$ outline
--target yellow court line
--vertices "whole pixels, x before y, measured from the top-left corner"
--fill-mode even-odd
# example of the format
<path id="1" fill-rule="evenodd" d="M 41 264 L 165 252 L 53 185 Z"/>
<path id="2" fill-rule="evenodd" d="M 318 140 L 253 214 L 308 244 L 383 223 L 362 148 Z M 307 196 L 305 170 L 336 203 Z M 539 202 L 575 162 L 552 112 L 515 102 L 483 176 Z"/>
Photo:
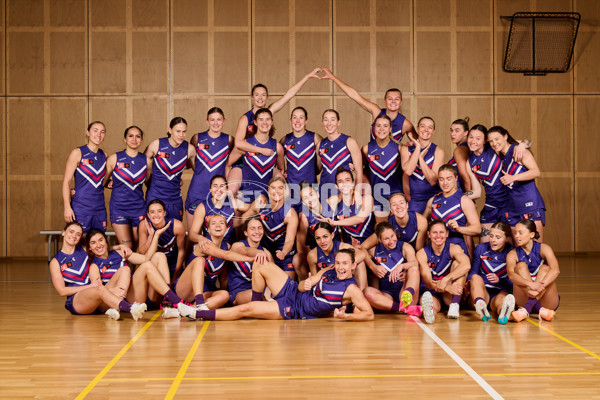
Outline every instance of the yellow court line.
<path id="1" fill-rule="evenodd" d="M 539 373 L 483 373 L 480 375 L 489 376 L 565 376 L 578 375 L 576 376 L 583 375 L 600 375 L 600 372 L 559 372 L 553 373 L 549 372 L 545 373 L 541 372 Z"/>
<path id="2" fill-rule="evenodd" d="M 102 370 L 87 386 L 76 398 L 75 400 L 80 400 L 85 398 L 89 393 L 97 384 L 110 370 L 129 349 L 133 345 L 161 314 L 163 310 L 158 310 L 155 314 L 144 326 L 119 352 Z"/>
<path id="3" fill-rule="evenodd" d="M 588 350 L 568 339 L 562 336 L 551 330 L 546 328 L 535 322 L 529 318 L 525 319 L 532 324 L 548 332 L 558 338 L 569 344 L 586 353 L 599 360 L 600 360 L 600 356 Z"/>
<path id="4" fill-rule="evenodd" d="M 176 392 L 181 383 L 188 368 L 192 360 L 207 329 L 210 324 L 210 321 L 206 321 L 203 326 L 200 332 L 182 365 L 169 390 L 165 398 L 169 400 L 173 399 Z"/>

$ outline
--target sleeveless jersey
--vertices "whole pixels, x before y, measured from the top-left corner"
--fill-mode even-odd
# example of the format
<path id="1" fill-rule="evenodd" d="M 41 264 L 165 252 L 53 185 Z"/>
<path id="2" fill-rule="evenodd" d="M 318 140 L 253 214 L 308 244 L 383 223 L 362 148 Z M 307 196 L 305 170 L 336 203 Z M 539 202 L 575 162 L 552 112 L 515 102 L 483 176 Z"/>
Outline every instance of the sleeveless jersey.
<path id="1" fill-rule="evenodd" d="M 254 124 L 255 115 L 253 110 L 252 109 L 250 110 L 244 114 L 247 118 L 248 122 L 246 133 L 246 139 L 252 136 L 256 133 L 256 128 Z"/>
<path id="2" fill-rule="evenodd" d="M 476 246 L 473 259 L 472 268 L 469 277 L 476 274 L 482 277 L 483 280 L 486 287 L 489 288 L 508 291 L 512 291 L 512 283 L 508 278 L 506 263 L 506 255 L 513 249 L 508 243 L 501 252 L 495 252 L 491 247 L 489 243 L 483 243 Z M 500 279 L 498 283 L 490 283 L 486 276 L 488 274 L 495 274 Z"/>
<path id="3" fill-rule="evenodd" d="M 316 247 L 317 251 L 317 269 L 318 271 L 324 268 L 335 265 L 335 256 L 339 250 L 341 242 L 335 240 L 332 241 L 333 246 L 331 251 L 327 256 L 320 247 Z"/>
<path id="4" fill-rule="evenodd" d="M 316 148 L 314 142 L 314 138 L 315 132 L 307 131 L 300 137 L 296 137 L 293 133 L 289 133 L 285 136 L 284 143 L 284 147 L 287 169 L 287 182 L 290 184 L 298 184 L 305 180 L 310 184 L 314 184 L 317 182 L 316 173 Z"/>
<path id="5" fill-rule="evenodd" d="M 463 239 L 463 235 L 457 232 L 448 226 L 448 222 L 451 220 L 455 220 L 461 228 L 462 227 L 466 226 L 467 220 L 463 212 L 461 205 L 461 199 L 464 193 L 459 190 L 448 197 L 444 197 L 442 193 L 437 194 L 433 197 L 432 206 L 432 220 L 443 220 L 449 231 L 449 236 Z"/>
<path id="6" fill-rule="evenodd" d="M 139 153 L 134 157 L 130 157 L 124 150 L 116 153 L 116 163 L 112 174 L 113 182 L 113 186 L 110 201 L 110 206 L 111 210 L 115 210 L 137 212 L 142 209 L 142 216 L 145 212 L 145 207 L 143 187 L 147 172 L 147 159 L 144 153 Z"/>
<path id="7" fill-rule="evenodd" d="M 273 177 L 273 172 L 276 166 L 277 158 L 277 141 L 273 138 L 269 138 L 266 144 L 260 143 L 257 139 L 255 135 L 246 140 L 249 144 L 263 148 L 272 149 L 274 153 L 270 156 L 265 156 L 259 153 L 247 152 L 243 155 L 243 165 L 242 169 L 243 181 L 241 191 L 250 191 L 254 192 L 267 193 L 267 188 L 269 180 Z M 256 197 L 250 195 L 252 201 Z"/>
<path id="8" fill-rule="evenodd" d="M 343 280 L 338 279 L 335 270 L 329 270 L 324 273 L 318 283 L 312 287 L 310 291 L 300 293 L 296 298 L 296 304 L 300 318 L 305 318 L 309 319 L 323 317 L 331 313 L 333 310 L 342 306 L 343 296 L 348 286 L 352 284 L 357 284 L 353 277 Z"/>
<path id="9" fill-rule="evenodd" d="M 541 253 L 541 243 L 533 240 L 533 246 L 531 251 L 528 255 L 522 247 L 517 247 L 516 251 L 518 262 L 523 262 L 527 264 L 531 277 L 536 277 L 538 273 L 540 268 L 546 261 L 542 258 Z"/>
<path id="10" fill-rule="evenodd" d="M 404 281 L 392 282 L 390 280 L 390 273 L 398 266 L 404 263 L 405 261 L 402 250 L 404 242 L 398 240 L 395 248 L 390 250 L 386 249 L 384 245 L 380 243 L 375 248 L 373 258 L 376 264 L 383 266 L 387 270 L 386 274 L 383 278 L 379 278 L 379 289 L 386 293 L 398 291 L 404 285 Z"/>
<path id="11" fill-rule="evenodd" d="M 392 136 L 395 141 L 400 142 L 403 137 L 402 129 L 404 121 L 405 121 L 406 117 L 399 112 L 396 117 L 392 121 L 392 126 L 391 124 L 392 132 Z M 371 127 L 371 137 L 370 142 L 375 141 L 374 128 L 374 122 Z M 385 115 L 387 110 L 384 107 L 377 116 Z"/>
<path id="12" fill-rule="evenodd" d="M 175 218 L 165 218 L 165 223 L 171 222 L 171 223 L 167 230 L 160 235 L 157 248 L 157 251 L 164 253 L 167 257 L 172 256 L 177 256 L 178 249 L 176 236 L 174 233 Z M 156 228 L 146 216 L 146 221 L 149 225 L 153 226 L 155 230 L 161 228 Z"/>
<path id="13" fill-rule="evenodd" d="M 227 269 L 228 285 L 228 290 L 230 293 L 239 292 L 239 289 L 244 290 L 251 288 L 252 274 L 252 262 L 231 262 Z M 246 239 L 240 242 L 243 243 L 245 247 L 251 247 Z M 261 250 L 265 249 L 259 244 L 258 249 Z"/>
<path id="14" fill-rule="evenodd" d="M 88 255 L 82 247 L 77 246 L 72 254 L 67 254 L 60 251 L 54 257 L 58 262 L 66 286 L 81 286 L 90 284 L 89 273 L 89 262 Z"/>
<path id="15" fill-rule="evenodd" d="M 322 163 L 322 172 L 320 178 L 320 189 L 325 184 L 333 184 L 335 187 L 335 175 L 339 166 L 349 170 L 349 164 L 352 163 L 352 158 L 347 145 L 348 136 L 344 134 L 340 134 L 338 138 L 332 141 L 327 137 L 320 142 L 319 156 Z M 337 194 L 337 190 L 334 190 L 334 194 Z M 362 166 L 355 166 L 356 168 L 360 168 Z"/>
<path id="16" fill-rule="evenodd" d="M 402 175 L 400 155 L 398 151 L 398 143 L 391 141 L 382 149 L 375 140 L 368 143 L 368 150 L 367 161 L 370 173 L 369 180 L 374 192 L 382 194 L 387 198 L 391 193 L 402 192 Z M 385 185 L 386 190 L 382 191 L 375 191 L 377 185 Z"/>
<path id="17" fill-rule="evenodd" d="M 491 147 L 486 146 L 481 155 L 477 156 L 474 152 L 469 157 L 469 164 L 474 174 L 481 182 L 484 187 L 485 193 L 485 203 L 495 208 L 505 208 L 508 201 L 509 190 L 500 180 L 502 173 L 502 160 L 494 151 Z"/>
<path id="18" fill-rule="evenodd" d="M 284 223 L 287 208 L 285 204 L 277 210 L 273 212 L 269 204 L 258 212 L 264 228 L 264 234 L 261 243 L 264 247 L 273 253 L 278 250 L 282 249 L 285 242 L 286 230 L 287 225 Z"/>
<path id="19" fill-rule="evenodd" d="M 225 266 L 225 260 L 211 256 L 205 256 L 205 270 L 204 291 L 213 291 L 217 290 L 217 282 L 220 274 Z M 227 243 L 223 240 L 220 245 L 220 249 L 227 251 L 229 250 Z"/>
<path id="20" fill-rule="evenodd" d="M 184 140 L 181 145 L 176 148 L 172 147 L 167 138 L 160 138 L 159 143 L 158 150 L 153 159 L 153 171 L 146 197 L 147 203 L 155 199 L 159 199 L 167 203 L 178 201 L 181 199 L 181 177 L 186 165 L 188 157 L 188 142 Z"/>
<path id="21" fill-rule="evenodd" d="M 428 265 L 432 274 L 432 278 L 435 282 L 442 279 L 451 272 L 451 267 L 453 260 L 450 254 L 450 243 L 446 241 L 445 245 L 440 255 L 437 255 L 432 248 L 431 244 L 426 245 L 424 248 L 428 261 Z"/>
<path id="22" fill-rule="evenodd" d="M 519 214 L 526 214 L 531 211 L 538 209 L 545 209 L 545 204 L 538 190 L 534 180 L 527 181 L 515 181 L 507 186 L 510 192 L 508 208 L 510 213 Z M 514 161 L 513 156 L 514 150 L 516 145 L 512 144 L 503 159 L 503 171 L 511 175 L 516 175 L 529 170 L 522 164 Z"/>
<path id="23" fill-rule="evenodd" d="M 416 246 L 416 240 L 418 236 L 418 225 L 416 213 L 413 211 L 408 211 L 409 218 L 407 223 L 405 227 L 401 227 L 396 220 L 395 216 L 391 214 L 388 218 L 388 221 L 393 227 L 397 234 L 398 238 L 414 247 Z"/>
<path id="24" fill-rule="evenodd" d="M 113 251 L 109 251 L 108 257 L 106 259 L 98 257 L 94 257 L 92 264 L 96 264 L 100 272 L 102 282 L 105 284 L 112 278 L 119 268 L 123 267 L 128 265 L 127 261 L 116 251 L 112 250 Z"/>
<path id="25" fill-rule="evenodd" d="M 227 222 L 227 229 L 223 241 L 231 244 L 235 236 L 235 232 L 232 226 L 235 214 L 235 210 L 232 208 L 226 199 L 221 208 L 217 208 L 212 201 L 212 195 L 209 191 L 208 198 L 201 203 L 204 204 L 205 212 L 205 217 L 201 232 L 204 237 L 210 238 L 210 234 L 208 232 L 208 221 L 210 216 L 217 214 L 221 215 L 225 217 Z"/>
<path id="26" fill-rule="evenodd" d="M 456 167 L 458 173 L 458 166 L 456 161 L 454 157 L 454 155 L 453 154 L 450 160 L 449 160 L 447 164 L 451 165 L 455 167 Z M 463 185 L 461 179 L 460 174 L 458 174 L 457 185 L 457 187 L 461 190 L 463 189 Z M 468 149 L 468 145 L 465 141 L 457 146 L 467 146 L 467 150 Z"/>
<path id="27" fill-rule="evenodd" d="M 371 211 L 365 221 L 359 224 L 350 226 L 339 226 L 339 228 L 348 235 L 355 238 L 361 242 L 361 243 L 374 233 L 375 221 L 373 213 Z M 335 220 L 341 220 L 355 216 L 359 213 L 356 209 L 356 203 L 347 206 L 342 200 L 338 205 Z"/>
<path id="28" fill-rule="evenodd" d="M 195 170 L 188 190 L 187 199 L 187 203 L 197 204 L 206 199 L 209 193 L 210 180 L 216 175 L 224 175 L 228 157 L 230 152 L 229 141 L 229 135 L 222 133 L 216 138 L 212 138 L 207 131 L 198 133 L 197 138 L 195 164 Z"/>
<path id="29" fill-rule="evenodd" d="M 418 163 L 414 172 L 409 177 L 409 182 L 411 197 L 412 199 L 422 201 L 427 200 L 441 191 L 441 190 L 437 182 L 434 186 L 429 184 Z M 431 143 L 424 157 L 426 163 L 431 169 L 433 165 L 435 156 L 435 151 L 437 147 L 434 143 Z M 413 144 L 408 147 L 409 156 L 414 152 L 416 148 Z"/>
<path id="30" fill-rule="evenodd" d="M 106 172 L 106 154 L 99 148 L 97 152 L 93 152 L 85 145 L 79 148 L 81 152 L 81 158 L 76 169 L 74 179 L 74 187 L 75 193 L 72 199 L 72 205 L 81 211 L 87 214 L 97 214 L 103 212 L 105 213 L 104 190 L 103 182 Z"/>

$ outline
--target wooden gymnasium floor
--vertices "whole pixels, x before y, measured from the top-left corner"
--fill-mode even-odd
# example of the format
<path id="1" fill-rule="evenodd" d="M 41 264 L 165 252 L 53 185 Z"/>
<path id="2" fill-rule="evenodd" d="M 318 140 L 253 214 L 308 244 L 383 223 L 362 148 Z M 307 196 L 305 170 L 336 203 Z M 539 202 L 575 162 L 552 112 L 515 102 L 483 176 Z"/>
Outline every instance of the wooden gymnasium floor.
<path id="1" fill-rule="evenodd" d="M 33 398 L 80 399 L 164 399 L 228 398 L 232 399 L 329 398 L 381 399 L 386 398 L 514 398 L 545 398 L 578 399 L 600 398 L 600 313 L 597 305 L 600 292 L 600 275 L 595 256 L 559 258 L 562 274 L 558 281 L 562 303 L 554 321 L 540 323 L 536 320 L 502 326 L 494 321 L 480 322 L 472 311 L 461 310 L 460 320 L 448 320 L 439 314 L 435 324 L 426 326 L 405 316 L 380 314 L 371 323 L 345 323 L 326 319 L 314 321 L 283 321 L 194 322 L 183 320 L 162 320 L 157 312 L 149 312 L 143 321 L 135 322 L 127 315 L 118 323 L 103 316 L 71 316 L 63 307 L 64 300 L 57 295 L 49 282 L 7 282 L 23 276 L 47 275 L 45 262 L 0 262 L 0 347 L 0 397 L 8 399 Z"/>

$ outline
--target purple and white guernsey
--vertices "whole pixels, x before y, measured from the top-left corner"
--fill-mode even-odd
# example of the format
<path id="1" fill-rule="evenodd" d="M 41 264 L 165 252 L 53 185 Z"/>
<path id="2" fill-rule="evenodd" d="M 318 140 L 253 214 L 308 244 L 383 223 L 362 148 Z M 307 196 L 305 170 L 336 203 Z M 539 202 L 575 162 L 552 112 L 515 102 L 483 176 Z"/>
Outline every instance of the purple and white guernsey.
<path id="1" fill-rule="evenodd" d="M 252 268 L 253 262 L 230 262 L 227 268 L 228 286 L 228 291 L 233 295 L 245 290 L 251 289 L 252 273 Z M 240 242 L 246 247 L 251 247 L 246 239 Z M 257 250 L 262 250 L 264 249 L 260 244 Z"/>
<path id="2" fill-rule="evenodd" d="M 341 230 L 351 237 L 353 237 L 360 241 L 361 243 L 374 233 L 375 221 L 372 211 L 365 220 L 364 222 L 350 226 L 340 226 Z M 356 203 L 347 206 L 342 200 L 338 205 L 337 212 L 334 220 L 341 220 L 355 216 L 360 212 L 360 205 L 358 211 L 356 208 Z M 351 245 L 351 239 L 347 237 L 347 242 Z"/>
<path id="3" fill-rule="evenodd" d="M 217 282 L 220 274 L 225 266 L 225 260 L 211 256 L 205 256 L 205 273 L 204 288 L 204 292 L 213 292 L 219 289 L 217 287 Z M 229 250 L 228 244 L 223 240 L 220 247 L 221 249 L 226 251 Z"/>
<path id="4" fill-rule="evenodd" d="M 451 267 L 453 260 L 450 254 L 450 244 L 447 240 L 444 247 L 442 250 L 440 255 L 436 254 L 432 248 L 431 244 L 427 244 L 424 248 L 428 261 L 428 265 L 434 281 L 437 281 L 442 279 L 451 272 Z M 425 283 L 421 282 L 422 288 L 426 288 Z"/>
<path id="5" fill-rule="evenodd" d="M 526 217 L 530 212 L 541 209 L 545 209 L 545 204 L 538 190 L 534 180 L 526 181 L 515 181 L 507 186 L 510 191 L 508 209 L 509 215 L 519 214 Z M 510 175 L 516 175 L 528 171 L 524 165 L 515 161 L 513 157 L 514 150 L 516 145 L 512 144 L 503 159 L 503 172 Z"/>
<path id="6" fill-rule="evenodd" d="M 402 130 L 403 124 L 406 118 L 402 113 L 398 113 L 396 117 L 392 121 L 392 126 L 391 124 L 392 132 L 392 137 L 395 141 L 400 142 L 404 136 Z M 372 142 L 376 140 L 374 133 L 374 122 L 371 127 L 371 137 L 370 141 Z M 387 109 L 383 108 L 378 115 L 378 117 L 386 114 Z"/>
<path id="7" fill-rule="evenodd" d="M 395 216 L 391 215 L 388 217 L 388 221 L 393 227 L 397 234 L 398 238 L 404 242 L 408 243 L 415 248 L 418 235 L 418 223 L 416 213 L 413 211 L 407 211 L 409 218 L 407 223 L 405 227 L 401 227 L 396 220 Z"/>
<path id="8" fill-rule="evenodd" d="M 508 243 L 501 252 L 497 252 L 492 249 L 489 243 L 483 243 L 476 246 L 475 248 L 471 271 L 470 271 L 468 279 L 470 280 L 472 275 L 478 275 L 483 279 L 484 283 L 487 288 L 512 292 L 513 283 L 508 278 L 506 263 L 506 255 L 513 249 Z M 487 278 L 487 274 L 495 274 L 499 279 L 499 283 L 491 283 Z"/>
<path id="9" fill-rule="evenodd" d="M 128 265 L 127 261 L 116 251 L 112 250 L 109 253 L 107 258 L 94 257 L 92 264 L 96 264 L 100 272 L 102 282 L 105 284 L 109 282 L 110 280 L 118 270 L 120 268 Z"/>
<path id="10" fill-rule="evenodd" d="M 415 170 L 409 177 L 410 192 L 411 200 L 426 201 L 434 195 L 442 191 L 437 183 L 432 186 L 427 180 L 418 163 Z M 435 157 L 435 151 L 437 147 L 434 143 L 431 143 L 428 148 L 426 153 L 424 159 L 429 168 L 432 168 Z M 413 144 L 408 147 L 409 157 L 414 152 L 416 148 Z"/>
<path id="11" fill-rule="evenodd" d="M 54 257 L 58 262 L 66 286 L 81 286 L 90 284 L 89 273 L 89 262 L 88 255 L 82 247 L 77 246 L 72 254 L 67 254 L 60 251 Z"/>
<path id="12" fill-rule="evenodd" d="M 336 240 L 331 241 L 333 245 L 332 249 L 327 256 L 320 247 L 317 247 L 317 271 L 335 265 L 335 257 L 340 248 L 341 242 Z"/>
<path id="13" fill-rule="evenodd" d="M 272 156 L 266 156 L 259 153 L 247 152 L 243 155 L 243 165 L 242 170 L 243 180 L 241 189 L 248 200 L 253 201 L 260 193 L 267 194 L 268 183 L 273 176 L 273 172 L 276 166 L 277 158 L 277 141 L 273 138 L 269 138 L 266 143 L 262 143 L 257 140 L 256 135 L 247 139 L 247 142 L 252 145 L 273 150 Z"/>
<path id="14" fill-rule="evenodd" d="M 319 155 L 322 165 L 322 172 L 320 178 L 320 183 L 319 190 L 322 195 L 321 187 L 326 184 L 333 184 L 335 187 L 335 175 L 339 166 L 349 170 L 349 164 L 352 163 L 352 158 L 347 145 L 348 136 L 344 134 L 340 134 L 338 138 L 332 141 L 325 137 L 320 143 L 319 150 Z M 337 194 L 337 189 L 335 189 L 333 194 Z"/>
<path id="15" fill-rule="evenodd" d="M 368 143 L 368 150 L 367 161 L 369 168 L 370 175 L 369 177 L 371 186 L 374 191 L 374 198 L 376 199 L 375 193 L 378 193 L 387 198 L 392 193 L 402 192 L 402 175 L 400 155 L 398 151 L 398 143 L 391 141 L 382 149 L 375 140 Z M 377 190 L 381 185 L 385 190 Z"/>
<path id="16" fill-rule="evenodd" d="M 72 199 L 72 207 L 77 218 L 79 218 L 78 213 L 86 215 L 95 215 L 99 213 L 106 213 L 104 198 L 104 188 L 103 183 L 106 173 L 106 154 L 99 148 L 97 152 L 93 152 L 85 145 L 79 148 L 81 152 L 81 158 L 78 164 L 75 172 L 74 187 L 75 193 Z"/>
<path id="17" fill-rule="evenodd" d="M 317 181 L 316 174 L 316 147 L 314 141 L 315 132 L 307 131 L 300 137 L 296 137 L 293 133 L 289 133 L 285 136 L 284 143 L 284 147 L 287 169 L 287 182 L 290 184 L 298 184 L 305 180 L 310 184 L 315 184 Z"/>
<path id="18" fill-rule="evenodd" d="M 517 262 L 523 262 L 527 264 L 529 271 L 530 275 L 535 279 L 539 271 L 540 267 L 546 263 L 546 260 L 543 259 L 541 255 L 541 243 L 533 240 L 533 247 L 528 255 L 522 247 L 517 247 L 516 250 L 517 258 Z"/>
<path id="19" fill-rule="evenodd" d="M 460 227 L 466 226 L 467 220 L 461 205 L 461 200 L 464 195 L 462 191 L 458 190 L 453 194 L 447 197 L 446 197 L 441 193 L 434 195 L 432 202 L 432 220 L 442 220 L 445 224 L 449 231 L 449 238 L 461 239 L 459 241 L 465 242 L 463 235 L 451 228 L 448 224 L 450 220 L 456 221 Z M 451 243 L 459 243 L 456 241 L 451 241 Z"/>
<path id="20" fill-rule="evenodd" d="M 447 164 L 454 166 L 457 170 L 458 173 L 458 166 L 453 154 L 451 158 L 448 162 Z M 457 179 L 457 187 L 460 189 L 458 190 L 463 190 L 463 185 L 461 179 L 460 174 L 458 174 Z M 461 143 L 456 147 L 460 146 L 464 146 L 468 148 L 468 144 L 465 142 Z"/>
<path id="21" fill-rule="evenodd" d="M 181 200 L 181 177 L 186 165 L 188 157 L 188 142 L 184 140 L 181 145 L 175 148 L 170 145 L 168 138 L 160 138 L 158 150 L 153 159 L 153 171 L 146 197 L 147 204 L 152 200 L 159 199 L 166 203 L 172 203 Z"/>
<path id="22" fill-rule="evenodd" d="M 145 215 L 145 206 L 143 188 L 147 172 L 147 159 L 144 153 L 138 153 L 135 157 L 131 157 L 124 151 L 116 152 L 116 163 L 112 175 L 113 181 L 113 185 L 110 203 L 111 210 L 119 210 L 119 212 L 128 212 L 132 215 Z"/>
<path id="23" fill-rule="evenodd" d="M 375 247 L 373 260 L 377 264 L 383 266 L 386 270 L 385 276 L 379 279 L 379 288 L 382 292 L 390 294 L 394 297 L 401 289 L 404 284 L 404 281 L 391 282 L 389 278 L 391 272 L 405 262 L 404 256 L 402 250 L 404 242 L 398 240 L 395 248 L 390 250 L 386 249 L 384 245 L 380 243 Z"/>
<path id="24" fill-rule="evenodd" d="M 469 165 L 474 174 L 482 183 L 485 189 L 485 204 L 495 208 L 503 208 L 507 205 L 509 191 L 507 187 L 501 183 L 500 179 L 502 175 L 502 159 L 496 154 L 492 148 L 488 146 L 483 150 L 482 154 L 478 156 L 473 152 L 469 157 Z"/>
<path id="25" fill-rule="evenodd" d="M 318 283 L 312 287 L 310 291 L 304 292 L 300 292 L 296 299 L 296 308 L 298 312 L 298 318 L 303 318 L 310 319 L 323 317 L 333 312 L 333 310 L 342 306 L 344 293 L 351 284 L 357 285 L 356 281 L 353 277 L 343 280 L 338 279 L 336 271 L 333 269 L 324 273 Z"/>

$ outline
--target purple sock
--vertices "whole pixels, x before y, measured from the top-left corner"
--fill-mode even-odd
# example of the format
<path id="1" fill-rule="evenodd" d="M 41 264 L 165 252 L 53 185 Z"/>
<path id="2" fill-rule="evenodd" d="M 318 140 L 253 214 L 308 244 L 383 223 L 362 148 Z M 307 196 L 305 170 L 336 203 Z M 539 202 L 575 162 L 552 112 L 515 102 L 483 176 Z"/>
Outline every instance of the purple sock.
<path id="1" fill-rule="evenodd" d="M 416 295 L 415 294 L 415 289 L 411 287 L 407 287 L 405 290 L 411 293 L 412 296 Z"/>
<path id="2" fill-rule="evenodd" d="M 394 300 L 391 308 L 392 313 L 393 312 L 397 312 L 399 311 L 401 306 L 400 303 L 399 303 L 395 301 Z"/>
<path id="3" fill-rule="evenodd" d="M 196 305 L 204 304 L 205 302 L 205 300 L 203 294 L 197 294 L 195 297 L 195 301 Z"/>
<path id="4" fill-rule="evenodd" d="M 537 301 L 533 307 L 531 313 L 534 314 L 539 314 L 539 312 L 542 306 L 541 305 L 539 301 Z"/>
<path id="5" fill-rule="evenodd" d="M 533 308 L 538 301 L 536 298 L 529 298 L 527 302 L 524 307 L 529 314 L 531 314 Z"/>
<path id="6" fill-rule="evenodd" d="M 476 297 L 478 298 L 475 298 L 474 303 L 475 304 L 480 300 L 484 301 L 484 299 L 480 297 Z"/>
<path id="7" fill-rule="evenodd" d="M 261 301 L 262 299 L 263 293 L 252 290 L 252 294 L 251 301 Z"/>
<path id="8" fill-rule="evenodd" d="M 451 303 L 458 303 L 456 304 L 460 303 L 461 297 L 463 296 L 459 295 L 453 295 L 452 298 Z"/>
<path id="9" fill-rule="evenodd" d="M 174 305 L 176 305 L 183 300 L 175 294 L 172 290 L 168 290 L 164 295 L 164 296 L 168 301 Z"/>
<path id="10" fill-rule="evenodd" d="M 131 304 L 125 300 L 122 300 L 119 304 L 119 310 L 123 312 L 130 312 L 131 308 Z"/>
<path id="11" fill-rule="evenodd" d="M 197 319 L 210 320 L 215 320 L 216 312 L 216 310 L 198 310 L 200 311 L 196 311 L 196 317 Z"/>

